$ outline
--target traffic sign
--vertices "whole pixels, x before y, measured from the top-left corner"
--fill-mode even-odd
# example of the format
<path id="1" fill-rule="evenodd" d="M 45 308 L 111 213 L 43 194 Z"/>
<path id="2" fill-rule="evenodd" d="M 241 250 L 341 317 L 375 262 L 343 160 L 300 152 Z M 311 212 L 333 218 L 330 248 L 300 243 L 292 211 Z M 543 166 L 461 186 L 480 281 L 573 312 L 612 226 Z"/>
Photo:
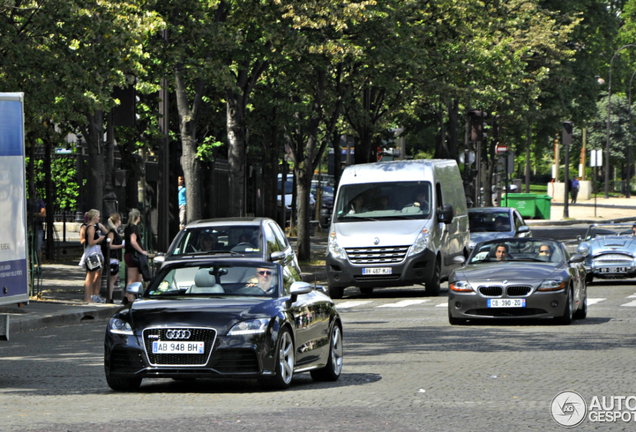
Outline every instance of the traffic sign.
<path id="1" fill-rule="evenodd" d="M 496 144 L 495 149 L 495 151 L 497 155 L 501 155 L 507 152 L 508 150 L 508 146 L 503 144 Z"/>

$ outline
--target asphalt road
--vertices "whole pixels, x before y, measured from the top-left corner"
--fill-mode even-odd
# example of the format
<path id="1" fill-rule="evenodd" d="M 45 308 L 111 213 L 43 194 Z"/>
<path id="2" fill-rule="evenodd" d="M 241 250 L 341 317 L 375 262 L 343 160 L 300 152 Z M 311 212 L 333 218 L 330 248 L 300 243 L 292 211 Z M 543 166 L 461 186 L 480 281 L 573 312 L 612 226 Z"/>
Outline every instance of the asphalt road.
<path id="1" fill-rule="evenodd" d="M 440 297 L 423 297 L 420 290 L 379 289 L 370 296 L 356 295 L 337 302 L 344 321 L 345 363 L 342 377 L 337 383 L 314 383 L 307 373 L 296 376 L 289 391 L 263 392 L 255 381 L 203 380 L 180 382 L 169 380 L 145 380 L 138 393 L 112 393 L 103 376 L 103 337 L 106 321 L 94 321 L 83 324 L 14 334 L 10 344 L 0 344 L 0 431 L 127 431 L 166 430 L 263 431 L 267 430 L 352 431 L 455 431 L 560 430 L 550 415 L 551 400 L 560 392 L 574 389 L 588 401 L 594 396 L 628 396 L 636 394 L 636 376 L 633 372 L 634 325 L 636 321 L 636 288 L 632 282 L 603 282 L 590 286 L 589 318 L 564 327 L 545 322 L 482 323 L 466 326 L 449 326 L 447 318 L 445 283 Z M 634 430 L 634 423 L 597 424 L 586 421 L 574 430 Z"/>

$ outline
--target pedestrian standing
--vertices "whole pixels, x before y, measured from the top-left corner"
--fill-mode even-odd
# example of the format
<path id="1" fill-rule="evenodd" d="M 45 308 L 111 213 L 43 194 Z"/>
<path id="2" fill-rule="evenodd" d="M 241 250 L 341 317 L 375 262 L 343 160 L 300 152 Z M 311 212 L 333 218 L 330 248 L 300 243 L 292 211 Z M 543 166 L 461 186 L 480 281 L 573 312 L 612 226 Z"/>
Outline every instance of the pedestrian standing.
<path id="1" fill-rule="evenodd" d="M 184 228 L 186 224 L 186 189 L 184 183 L 184 177 L 179 175 L 178 180 L 178 193 L 179 215 L 179 220 L 180 230 Z"/>
<path id="2" fill-rule="evenodd" d="M 142 247 L 142 237 L 138 228 L 138 224 L 140 221 L 140 212 L 136 209 L 132 209 L 129 213 L 128 222 L 124 232 L 125 234 L 125 251 L 124 258 L 127 268 L 128 275 L 126 284 L 127 286 L 135 282 L 142 282 L 142 275 L 139 268 L 139 262 L 133 260 L 133 253 L 137 252 L 138 254 L 147 255 L 147 253 Z M 128 294 L 127 293 L 122 302 L 126 303 L 134 301 L 134 296 Z"/>
<path id="3" fill-rule="evenodd" d="M 576 176 L 573 176 L 571 182 L 571 187 L 570 191 L 571 197 L 571 204 L 576 204 L 577 197 L 579 189 L 580 183 Z"/>
<path id="4" fill-rule="evenodd" d="M 117 213 L 113 213 L 108 220 L 108 232 L 107 237 L 110 241 L 110 276 L 111 280 L 109 298 L 112 299 L 113 290 L 118 278 L 121 259 L 122 261 L 122 250 L 124 247 L 125 242 L 122 238 L 117 229 L 121 226 L 121 216 Z"/>
<path id="5" fill-rule="evenodd" d="M 44 202 L 37 194 L 34 200 L 32 209 L 34 217 L 35 237 L 35 249 L 37 257 L 37 268 L 35 265 L 33 269 L 41 274 L 42 256 L 42 247 L 44 239 L 44 223 L 46 215 L 46 210 Z"/>
<path id="6" fill-rule="evenodd" d="M 85 232 L 85 251 L 80 264 L 86 267 L 87 273 L 84 285 L 84 299 L 86 302 L 102 303 L 106 302 L 99 296 L 101 285 L 101 278 L 104 260 L 100 245 L 106 237 L 99 225 L 100 213 L 98 210 L 93 209 L 89 211 L 87 216 L 88 222 Z M 101 261 L 102 265 L 98 268 L 92 270 L 86 265 L 86 261 L 91 254 L 97 254 Z"/>

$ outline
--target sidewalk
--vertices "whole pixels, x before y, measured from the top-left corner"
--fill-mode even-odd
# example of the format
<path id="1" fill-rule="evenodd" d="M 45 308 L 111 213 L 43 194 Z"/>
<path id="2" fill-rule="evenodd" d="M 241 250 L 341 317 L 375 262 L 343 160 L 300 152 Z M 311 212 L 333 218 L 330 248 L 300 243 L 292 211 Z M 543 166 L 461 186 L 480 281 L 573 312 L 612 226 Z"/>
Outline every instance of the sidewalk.
<path id="1" fill-rule="evenodd" d="M 73 233 L 67 233 L 67 243 L 58 242 L 56 262 L 43 265 L 41 292 L 40 298 L 31 300 L 28 304 L 0 306 L 0 315 L 9 315 L 10 319 L 9 336 L 16 333 L 45 327 L 72 324 L 94 319 L 106 319 L 120 307 L 118 299 L 116 304 L 87 304 L 83 302 L 83 282 L 86 274 L 77 264 L 80 256 L 74 257 L 82 251 Z M 551 220 L 530 219 L 525 221 L 530 225 L 538 226 L 588 224 L 599 222 L 629 222 L 636 221 L 636 197 L 630 199 L 622 198 L 597 199 L 595 212 L 594 200 L 584 201 L 574 205 L 569 205 L 569 218 L 563 218 L 563 203 L 551 202 Z M 311 239 L 312 262 L 302 266 L 303 280 L 321 285 L 327 285 L 326 274 L 323 262 L 327 245 L 327 232 L 316 232 Z M 295 247 L 297 238 L 290 238 L 290 243 Z"/>

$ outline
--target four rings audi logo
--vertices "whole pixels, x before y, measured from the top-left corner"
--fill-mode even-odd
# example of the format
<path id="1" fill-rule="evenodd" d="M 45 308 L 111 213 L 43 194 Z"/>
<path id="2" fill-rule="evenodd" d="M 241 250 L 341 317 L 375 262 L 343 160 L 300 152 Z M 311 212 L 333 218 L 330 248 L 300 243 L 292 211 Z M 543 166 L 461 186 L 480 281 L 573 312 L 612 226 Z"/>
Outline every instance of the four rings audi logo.
<path id="1" fill-rule="evenodd" d="M 166 338 L 171 339 L 188 339 L 192 336 L 190 330 L 169 329 L 171 330 L 167 330 L 165 334 Z"/>

